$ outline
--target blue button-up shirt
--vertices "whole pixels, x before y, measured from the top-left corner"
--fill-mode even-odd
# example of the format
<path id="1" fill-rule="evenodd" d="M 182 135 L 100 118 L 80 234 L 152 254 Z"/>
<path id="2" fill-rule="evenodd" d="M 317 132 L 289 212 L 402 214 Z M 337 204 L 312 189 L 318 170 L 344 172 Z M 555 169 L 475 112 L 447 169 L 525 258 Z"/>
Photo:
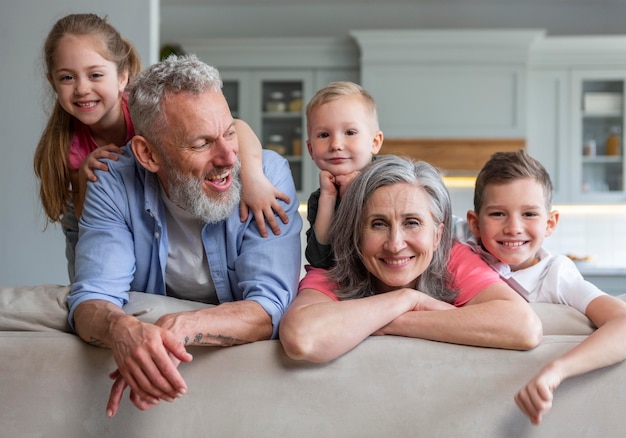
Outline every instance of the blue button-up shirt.
<path id="1" fill-rule="evenodd" d="M 164 205 L 160 192 L 158 176 L 144 168 L 136 161 L 131 148 L 126 146 L 118 161 L 106 161 L 110 171 L 96 171 L 98 180 L 88 184 L 83 213 L 80 220 L 79 239 L 76 250 L 76 276 L 68 299 L 70 325 L 77 305 L 85 301 L 95 299 L 109 301 L 121 307 L 128 302 L 128 290 L 166 295 L 165 270 L 168 253 L 168 239 Z M 252 300 L 258 302 L 272 318 L 274 338 L 277 334 L 278 325 L 287 307 L 294 297 L 301 270 L 301 246 L 300 233 L 302 225 L 293 179 L 287 161 L 272 151 L 263 151 L 263 172 L 276 188 L 289 196 L 292 203 L 282 205 L 289 217 L 289 224 L 280 224 L 282 233 L 262 238 L 252 214 L 245 222 L 241 222 L 237 208 L 226 220 L 216 224 L 206 224 L 201 232 L 212 278 L 220 303 L 241 300 Z"/>

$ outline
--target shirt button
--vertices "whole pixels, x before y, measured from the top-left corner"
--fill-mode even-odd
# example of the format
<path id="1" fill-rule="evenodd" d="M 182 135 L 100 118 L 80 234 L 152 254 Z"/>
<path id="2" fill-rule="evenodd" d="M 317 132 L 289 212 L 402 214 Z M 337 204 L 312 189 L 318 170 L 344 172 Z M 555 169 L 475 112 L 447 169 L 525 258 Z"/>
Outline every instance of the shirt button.
<path id="1" fill-rule="evenodd" d="M 159 232 L 155 232 L 154 236 L 157 240 L 160 236 L 160 233 Z"/>

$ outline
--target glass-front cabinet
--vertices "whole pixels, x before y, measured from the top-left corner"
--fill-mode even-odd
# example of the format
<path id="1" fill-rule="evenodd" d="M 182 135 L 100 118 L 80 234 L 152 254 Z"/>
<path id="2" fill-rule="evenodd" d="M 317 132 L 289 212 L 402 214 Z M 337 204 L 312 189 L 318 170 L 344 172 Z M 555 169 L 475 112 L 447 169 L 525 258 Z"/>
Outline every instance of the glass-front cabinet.
<path id="1" fill-rule="evenodd" d="M 572 96 L 574 100 L 573 110 L 571 148 L 574 166 L 572 174 L 573 180 L 572 192 L 576 200 L 584 202 L 607 202 L 624 201 L 626 193 L 625 179 L 626 162 L 624 158 L 623 136 L 625 125 L 624 96 L 626 80 L 626 74 L 622 72 L 616 73 L 604 71 L 574 71 L 572 77 Z"/>
<path id="2" fill-rule="evenodd" d="M 306 150 L 306 130 L 304 109 L 305 101 L 312 96 L 313 80 L 312 73 L 308 71 L 246 71 L 226 70 L 221 70 L 224 85 L 224 93 L 234 116 L 247 122 L 257 134 L 264 148 L 273 150 L 286 158 L 289 163 L 300 200 L 305 200 L 316 185 L 317 178 L 315 167 Z"/>

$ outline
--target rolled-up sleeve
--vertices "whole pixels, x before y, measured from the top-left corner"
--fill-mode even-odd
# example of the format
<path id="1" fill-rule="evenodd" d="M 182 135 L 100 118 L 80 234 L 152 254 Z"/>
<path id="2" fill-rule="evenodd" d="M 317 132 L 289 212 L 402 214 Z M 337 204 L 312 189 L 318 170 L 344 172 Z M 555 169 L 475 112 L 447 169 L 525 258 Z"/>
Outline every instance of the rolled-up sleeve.
<path id="1" fill-rule="evenodd" d="M 291 200 L 289 204 L 281 203 L 289 219 L 288 223 L 284 224 L 277 218 L 281 231 L 279 235 L 274 235 L 271 231 L 267 237 L 262 238 L 254 218 L 250 218 L 242 225 L 238 214 L 234 214 L 228 219 L 224 234 L 218 232 L 220 225 L 206 227 L 203 232 L 211 273 L 220 302 L 244 299 L 258 302 L 271 318 L 273 326 L 273 338 L 277 337 L 279 324 L 285 311 L 295 296 L 301 271 L 301 240 L 302 220 L 298 210 L 299 204 L 288 162 L 277 154 L 270 151 L 264 151 L 263 156 L 264 173 L 277 189 L 288 195 Z M 224 260 L 224 251 L 220 250 L 222 244 L 226 245 L 226 260 Z M 222 277 L 225 271 L 228 279 Z M 217 248 L 214 252 L 210 247 Z"/>

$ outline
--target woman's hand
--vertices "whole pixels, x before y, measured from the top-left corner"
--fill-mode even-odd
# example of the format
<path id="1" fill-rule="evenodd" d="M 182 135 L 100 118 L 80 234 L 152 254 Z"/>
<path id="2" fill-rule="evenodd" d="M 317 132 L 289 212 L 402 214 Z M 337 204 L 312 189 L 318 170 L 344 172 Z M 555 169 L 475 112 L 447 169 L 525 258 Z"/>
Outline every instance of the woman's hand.
<path id="1" fill-rule="evenodd" d="M 398 319 L 411 312 L 428 311 L 441 311 L 455 309 L 454 305 L 438 300 L 422 292 L 408 288 L 405 288 L 395 291 L 401 299 L 409 301 L 409 310 L 405 313 L 399 316 L 388 324 L 371 334 L 374 335 L 393 335 L 398 333 L 395 329 L 395 324 Z"/>
<path id="2" fill-rule="evenodd" d="M 405 288 L 397 290 L 407 295 L 412 302 L 412 309 L 409 311 L 436 311 L 454 309 L 454 305 L 439 300 L 428 295 L 427 294 L 417 290 L 409 288 Z"/>

